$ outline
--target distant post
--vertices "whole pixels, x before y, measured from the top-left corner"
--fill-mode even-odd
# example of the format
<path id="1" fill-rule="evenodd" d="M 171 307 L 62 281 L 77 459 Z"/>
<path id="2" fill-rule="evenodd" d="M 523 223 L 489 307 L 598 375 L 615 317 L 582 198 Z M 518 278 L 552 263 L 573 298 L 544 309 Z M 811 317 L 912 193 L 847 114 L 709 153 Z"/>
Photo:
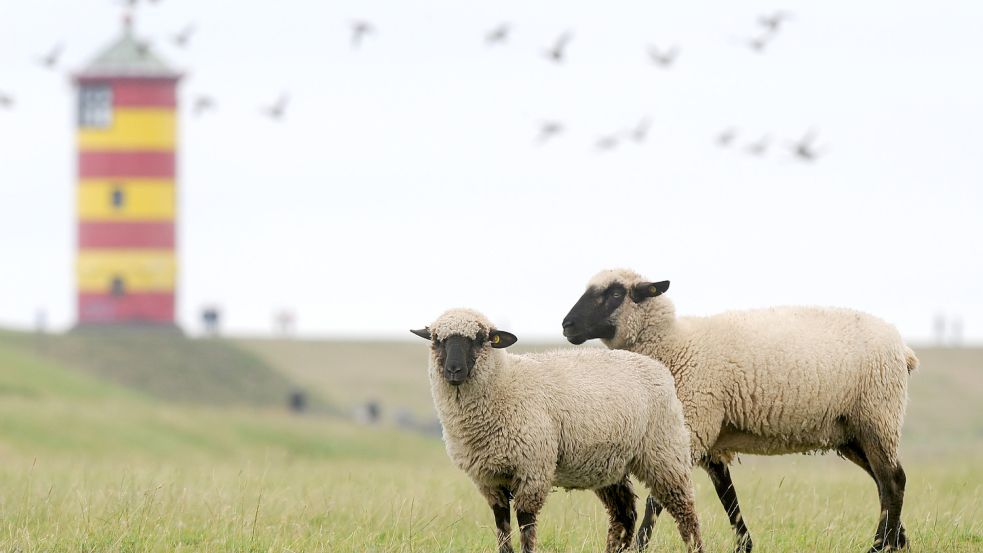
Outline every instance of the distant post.
<path id="1" fill-rule="evenodd" d="M 216 307 L 207 307 L 202 310 L 201 317 L 204 328 L 206 334 L 213 337 L 217 336 L 219 333 L 221 318 L 221 311 Z"/>
<path id="2" fill-rule="evenodd" d="M 944 314 L 938 312 L 933 319 L 933 330 L 934 340 L 937 345 L 944 345 L 946 342 L 946 318 Z"/>
<path id="3" fill-rule="evenodd" d="M 293 334 L 296 321 L 296 317 L 293 311 L 284 309 L 277 312 L 274 318 L 275 328 L 278 333 L 283 336 L 289 336 Z"/>
<path id="4" fill-rule="evenodd" d="M 963 339 L 963 321 L 961 317 L 954 317 L 950 323 L 950 341 L 953 346 L 961 346 Z"/>
<path id="5" fill-rule="evenodd" d="M 44 351 L 46 348 L 46 341 L 48 322 L 47 310 L 40 308 L 35 312 L 35 343 L 37 351 Z"/>

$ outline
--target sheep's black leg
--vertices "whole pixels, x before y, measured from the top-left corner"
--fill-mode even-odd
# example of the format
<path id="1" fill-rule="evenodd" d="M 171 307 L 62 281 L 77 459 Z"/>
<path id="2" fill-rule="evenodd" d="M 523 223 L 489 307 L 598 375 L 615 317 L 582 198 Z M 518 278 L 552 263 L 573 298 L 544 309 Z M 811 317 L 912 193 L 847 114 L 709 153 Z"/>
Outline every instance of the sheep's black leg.
<path id="1" fill-rule="evenodd" d="M 726 511 L 731 525 L 736 532 L 737 542 L 734 552 L 741 553 L 751 553 L 753 545 L 750 534 L 743 520 L 734 486 L 727 465 L 719 461 L 706 461 L 701 464 L 709 475 L 719 499 Z"/>
<path id="2" fill-rule="evenodd" d="M 903 504 L 903 498 L 906 476 L 900 464 L 895 464 L 895 466 L 873 467 L 882 484 L 880 494 L 881 514 L 873 547 L 869 549 L 870 553 L 904 548 L 907 544 L 906 536 L 904 536 L 900 522 L 900 515 Z"/>
<path id="3" fill-rule="evenodd" d="M 651 494 L 646 500 L 646 505 L 643 518 L 638 530 L 636 546 L 639 551 L 644 551 L 651 536 L 653 527 L 657 518 L 663 509 L 663 507 Z"/>
<path id="4" fill-rule="evenodd" d="M 492 510 L 495 519 L 497 540 L 499 553 L 515 553 L 511 544 L 512 531 L 511 530 L 511 513 L 509 503 L 509 493 L 505 488 L 491 489 L 485 488 L 482 490 Z"/>
<path id="5" fill-rule="evenodd" d="M 873 546 L 870 553 L 903 548 L 908 544 L 906 538 L 902 533 L 900 519 L 906 482 L 906 474 L 894 455 L 884 451 L 880 444 L 874 442 L 862 444 L 861 448 L 867 459 L 878 484 L 881 509 L 881 514 Z"/>
<path id="6" fill-rule="evenodd" d="M 841 456 L 857 465 L 864 470 L 874 481 L 877 486 L 879 497 L 881 493 L 881 485 L 874 473 L 869 461 L 862 448 L 855 442 L 850 442 L 837 448 L 837 450 Z M 898 539 L 898 548 L 905 548 L 907 544 L 906 532 L 903 524 L 900 524 Z"/>
<path id="7" fill-rule="evenodd" d="M 511 513 L 508 506 L 502 507 L 492 507 L 495 518 L 497 531 L 497 538 L 499 549 L 499 553 L 513 553 L 514 551 L 510 542 L 511 536 L 510 518 Z"/>
<path id="8" fill-rule="evenodd" d="M 513 479 L 513 484 L 510 488 L 513 492 L 514 507 L 517 515 L 522 553 L 533 553 L 536 541 L 536 518 L 545 503 L 550 491 L 550 484 L 553 480 L 552 466 L 546 466 L 545 470 Z M 555 459 L 555 452 L 551 458 Z"/>
<path id="9" fill-rule="evenodd" d="M 629 548 L 631 544 L 637 515 L 635 505 L 636 497 L 632 489 L 630 480 L 626 478 L 623 482 L 594 490 L 604 505 L 609 515 L 610 522 L 606 549 L 606 553 L 618 553 Z"/>
<path id="10" fill-rule="evenodd" d="M 522 553 L 533 553 L 536 540 L 536 513 L 532 512 L 517 510 L 517 520 L 520 530 L 520 541 Z"/>

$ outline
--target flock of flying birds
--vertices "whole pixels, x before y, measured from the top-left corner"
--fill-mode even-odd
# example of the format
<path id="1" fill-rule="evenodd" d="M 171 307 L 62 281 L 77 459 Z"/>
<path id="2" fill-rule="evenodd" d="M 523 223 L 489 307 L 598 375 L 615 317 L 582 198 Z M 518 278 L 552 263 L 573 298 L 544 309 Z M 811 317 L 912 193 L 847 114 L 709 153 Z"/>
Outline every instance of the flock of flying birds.
<path id="1" fill-rule="evenodd" d="M 790 13 L 779 11 L 760 16 L 756 19 L 758 34 L 738 41 L 756 54 L 763 54 L 791 17 Z M 642 117 L 637 123 L 628 128 L 601 136 L 594 143 L 594 149 L 600 152 L 613 150 L 624 142 L 643 143 L 647 138 L 651 124 L 649 117 Z M 764 157 L 772 147 L 772 137 L 768 134 L 740 145 L 739 130 L 728 126 L 715 137 L 716 146 L 727 149 L 740 149 L 751 156 Z M 787 142 L 788 151 L 799 161 L 813 162 L 826 153 L 826 148 L 817 145 L 817 132 L 810 128 L 801 139 Z M 682 51 L 676 44 L 665 47 L 648 45 L 647 54 L 652 64 L 667 71 L 676 63 Z M 356 50 L 378 35 L 378 29 L 371 21 L 361 19 L 351 21 L 349 29 L 351 47 Z M 573 33 L 568 31 L 561 34 L 541 53 L 549 63 L 562 65 L 568 57 L 568 49 L 574 37 Z M 560 120 L 545 120 L 540 122 L 535 139 L 536 144 L 544 145 L 562 136 L 567 126 Z M 485 33 L 484 42 L 490 47 L 498 47 L 507 43 L 513 31 L 511 23 L 501 23 Z M 283 93 L 273 103 L 260 107 L 261 114 L 275 121 L 284 120 L 289 103 L 289 94 Z M 200 116 L 217 108 L 217 101 L 211 95 L 199 94 L 193 98 L 191 109 L 194 116 Z M 64 44 L 58 44 L 37 59 L 38 64 L 46 69 L 55 70 L 64 51 Z M 168 37 L 175 47 L 183 49 L 188 48 L 196 31 L 195 25 L 190 24 Z M 14 108 L 15 100 L 11 93 L 0 90 L 0 110 Z M 150 54 L 150 42 L 140 42 L 138 52 L 144 55 Z M 132 8 L 138 4 L 139 0 L 123 0 L 124 4 Z M 155 4 L 161 0 L 144 0 Z"/>
<path id="2" fill-rule="evenodd" d="M 759 33 L 740 41 L 755 54 L 763 54 L 784 25 L 792 18 L 788 12 L 779 11 L 774 13 L 758 16 L 757 21 Z M 642 143 L 646 140 L 651 123 L 650 117 L 643 117 L 632 127 L 598 137 L 594 145 L 596 151 L 611 151 L 624 142 Z M 810 128 L 800 140 L 787 142 L 790 151 L 798 160 L 813 162 L 826 152 L 816 145 L 817 132 Z M 647 51 L 648 57 L 653 64 L 664 69 L 671 68 L 682 52 L 677 44 L 662 48 L 649 44 Z M 562 64 L 567 58 L 567 50 L 574 36 L 570 31 L 560 34 L 543 52 L 543 57 L 555 64 Z M 351 47 L 357 50 L 364 42 L 377 34 L 377 28 L 372 22 L 365 20 L 351 21 Z M 540 123 L 536 139 L 537 144 L 544 144 L 563 134 L 567 128 L 560 120 L 545 120 Z M 497 46 L 507 43 L 513 28 L 509 23 L 502 23 L 486 32 L 484 42 L 489 46 Z M 771 145 L 771 135 L 767 135 L 746 144 L 743 150 L 754 157 L 762 157 L 767 154 Z M 723 130 L 716 138 L 716 144 L 723 148 L 732 148 L 738 140 L 739 129 L 730 127 Z"/>

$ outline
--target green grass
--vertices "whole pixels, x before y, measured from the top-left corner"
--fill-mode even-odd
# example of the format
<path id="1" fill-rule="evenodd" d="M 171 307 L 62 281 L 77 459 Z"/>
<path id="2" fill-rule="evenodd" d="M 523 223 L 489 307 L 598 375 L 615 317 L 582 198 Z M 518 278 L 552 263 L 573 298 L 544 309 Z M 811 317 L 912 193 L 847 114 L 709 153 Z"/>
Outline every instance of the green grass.
<path id="1" fill-rule="evenodd" d="M 80 462 L 67 456 L 7 457 L 0 480 L 3 496 L 0 542 L 27 551 L 390 551 L 492 551 L 494 546 L 490 512 L 468 481 L 432 447 L 406 457 L 340 448 L 336 451 L 288 452 L 276 447 L 241 456 L 153 460 L 127 457 Z M 866 477 L 835 458 L 799 458 L 789 463 L 747 463 L 734 469 L 746 517 L 761 551 L 861 551 L 868 545 L 878 512 L 873 485 Z M 979 459 L 936 463 L 910 463 L 905 521 L 917 551 L 979 551 L 983 538 Z M 597 500 L 588 492 L 555 492 L 541 516 L 542 551 L 602 551 L 606 517 Z M 709 551 L 726 551 L 731 545 L 732 535 L 705 475 L 697 475 L 699 511 Z M 672 520 L 664 516 L 658 523 L 652 551 L 682 551 Z M 383 442 L 391 436 L 373 436 Z"/>
<path id="2" fill-rule="evenodd" d="M 0 331 L 0 344 L 33 351 L 39 357 L 130 389 L 167 400 L 213 405 L 237 405 L 276 406 L 285 404 L 292 383 L 283 372 L 274 370 L 256 355 L 219 339 L 189 339 L 175 331 L 144 329 L 95 328 L 59 335 L 40 335 Z"/>
<path id="3" fill-rule="evenodd" d="M 30 398 L 34 399 L 48 397 L 75 398 L 103 398 L 121 394 L 121 390 L 106 384 L 76 373 L 67 371 L 27 351 L 22 347 L 14 347 L 3 339 L 9 338 L 12 334 L 0 334 L 0 399 L 6 401 L 12 398 Z"/>
<path id="4" fill-rule="evenodd" d="M 253 353 L 294 381 L 329 401 L 332 405 L 350 411 L 370 400 L 379 402 L 391 413 L 402 408 L 418 417 L 435 418 L 426 372 L 429 352 L 426 343 L 418 339 L 402 342 L 260 339 L 244 339 L 233 342 L 244 349 Z M 545 350 L 561 346 L 557 344 L 529 344 L 521 343 L 508 350 L 519 353 Z"/>
<path id="5" fill-rule="evenodd" d="M 405 409 L 419 417 L 436 417 L 432 405 L 426 371 L 428 350 L 423 342 L 393 343 L 266 339 L 237 340 L 238 345 L 255 354 L 292 380 L 317 393 L 331 403 L 349 412 L 368 401 L 378 401 L 390 411 Z"/>
<path id="6" fill-rule="evenodd" d="M 66 551 L 233 552 L 493 552 L 492 514 L 466 477 L 449 463 L 438 440 L 330 419 L 291 416 L 276 408 L 222 408 L 163 402 L 59 362 L 23 344 L 0 340 L 0 552 Z M 923 351 L 921 371 L 914 379 L 904 451 L 908 482 L 904 519 L 915 551 L 975 552 L 983 550 L 983 414 L 978 406 L 983 352 Z M 731 469 L 758 552 L 866 551 L 879 513 L 873 481 L 848 462 L 829 456 L 746 457 Z M 540 551 L 602 551 L 607 517 L 592 493 L 553 492 L 540 519 Z M 730 551 L 734 538 L 705 473 L 696 472 L 697 503 L 708 551 Z M 657 525 L 651 551 L 684 551 L 671 519 L 663 516 Z M 424 368 L 407 364 L 413 384 L 404 388 L 403 395 L 426 392 Z M 366 359 L 350 364 L 351 370 L 380 372 Z M 352 395 L 371 392 L 352 378 Z M 406 402 L 430 401 L 410 396 Z"/>

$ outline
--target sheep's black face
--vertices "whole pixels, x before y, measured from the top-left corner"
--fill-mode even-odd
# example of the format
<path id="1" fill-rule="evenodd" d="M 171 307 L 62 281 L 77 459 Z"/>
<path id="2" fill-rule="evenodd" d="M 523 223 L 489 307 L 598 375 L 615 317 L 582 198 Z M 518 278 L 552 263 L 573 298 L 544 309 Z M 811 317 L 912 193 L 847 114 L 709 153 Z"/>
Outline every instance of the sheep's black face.
<path id="1" fill-rule="evenodd" d="M 563 334 L 572 344 L 579 345 L 590 339 L 613 339 L 617 332 L 617 328 L 614 314 L 623 304 L 627 296 L 633 302 L 639 304 L 650 298 L 658 297 L 669 288 L 669 280 L 658 282 L 640 282 L 628 288 L 623 283 L 615 282 L 604 288 L 590 286 L 573 307 L 563 321 Z"/>
<path id="2" fill-rule="evenodd" d="M 626 287 L 619 283 L 614 283 L 606 288 L 589 287 L 564 319 L 562 324 L 564 336 L 573 344 L 578 345 L 595 338 L 609 339 L 614 337 L 617 329 L 612 316 L 617 309 L 623 304 L 627 293 Z"/>
<path id="3" fill-rule="evenodd" d="M 439 364 L 442 368 L 442 373 L 447 382 L 453 386 L 459 386 L 470 378 L 481 349 L 487 341 L 487 336 L 481 335 L 475 338 L 457 335 L 452 335 L 443 340 L 437 340 L 432 343 Z"/>
<path id="4" fill-rule="evenodd" d="M 489 332 L 481 331 L 473 337 L 456 334 L 450 335 L 443 339 L 434 336 L 428 327 L 417 330 L 410 330 L 413 334 L 430 341 L 434 356 L 444 378 L 453 386 L 459 386 L 465 382 L 472 376 L 473 370 L 482 351 L 486 346 L 492 348 L 506 348 L 517 342 L 517 337 L 509 332 L 493 329 Z"/>

